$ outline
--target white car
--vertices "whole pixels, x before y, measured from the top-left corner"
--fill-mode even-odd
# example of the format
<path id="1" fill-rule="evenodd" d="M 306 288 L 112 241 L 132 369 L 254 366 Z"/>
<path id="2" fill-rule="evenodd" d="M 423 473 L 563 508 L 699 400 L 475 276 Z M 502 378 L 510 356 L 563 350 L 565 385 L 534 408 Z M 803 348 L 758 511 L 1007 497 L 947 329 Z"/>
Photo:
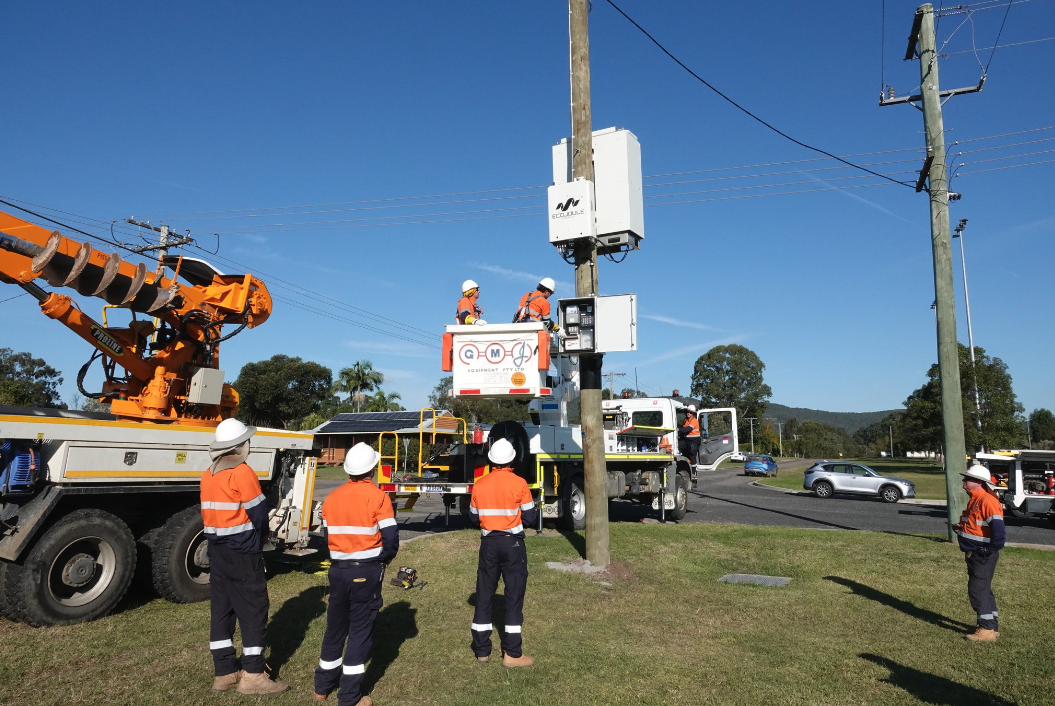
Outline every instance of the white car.
<path id="1" fill-rule="evenodd" d="M 844 494 L 874 495 L 889 503 L 894 503 L 903 498 L 915 498 L 915 488 L 912 482 L 900 478 L 884 476 L 860 463 L 822 461 L 805 471 L 803 488 L 811 491 L 819 498 L 829 498 L 835 493 Z"/>

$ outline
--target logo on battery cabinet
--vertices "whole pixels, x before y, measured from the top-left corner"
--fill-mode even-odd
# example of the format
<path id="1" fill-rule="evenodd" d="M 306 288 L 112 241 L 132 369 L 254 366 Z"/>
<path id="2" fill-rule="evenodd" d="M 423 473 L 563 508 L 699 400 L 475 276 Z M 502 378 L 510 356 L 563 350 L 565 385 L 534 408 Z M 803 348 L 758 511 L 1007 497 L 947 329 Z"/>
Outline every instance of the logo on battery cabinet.
<path id="1" fill-rule="evenodd" d="M 583 215 L 585 214 L 585 208 L 574 208 L 579 205 L 580 200 L 572 198 L 568 198 L 567 200 L 556 204 L 555 209 L 558 212 L 551 214 L 551 219 L 559 219 Z"/>
<path id="2" fill-rule="evenodd" d="M 572 198 L 568 198 L 564 203 L 558 203 L 556 206 L 556 210 L 561 211 L 566 211 L 570 208 L 578 205 L 580 200 Z"/>
<path id="3" fill-rule="evenodd" d="M 96 325 L 90 325 L 91 336 L 97 341 L 98 345 L 105 349 L 110 353 L 116 357 L 120 357 L 124 355 L 124 350 L 122 345 L 115 339 Z"/>

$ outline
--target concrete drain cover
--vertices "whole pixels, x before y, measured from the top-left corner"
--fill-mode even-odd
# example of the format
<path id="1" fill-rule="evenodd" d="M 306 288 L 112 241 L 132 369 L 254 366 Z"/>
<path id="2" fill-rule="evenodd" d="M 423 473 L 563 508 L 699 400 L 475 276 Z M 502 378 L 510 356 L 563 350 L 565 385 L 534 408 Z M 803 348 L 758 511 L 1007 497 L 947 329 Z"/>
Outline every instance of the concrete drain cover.
<path id="1" fill-rule="evenodd" d="M 742 574 L 728 574 L 720 578 L 718 582 L 731 583 L 742 583 L 759 585 L 764 586 L 785 586 L 789 584 L 792 579 L 787 577 L 779 577 L 762 575 Z"/>

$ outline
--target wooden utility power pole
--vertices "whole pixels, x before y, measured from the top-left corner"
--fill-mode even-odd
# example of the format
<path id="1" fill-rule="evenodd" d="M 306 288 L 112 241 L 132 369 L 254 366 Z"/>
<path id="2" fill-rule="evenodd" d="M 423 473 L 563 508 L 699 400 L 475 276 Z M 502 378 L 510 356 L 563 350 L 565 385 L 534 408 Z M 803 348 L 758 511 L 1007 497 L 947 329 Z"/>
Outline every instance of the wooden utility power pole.
<path id="1" fill-rule="evenodd" d="M 918 101 L 922 104 L 927 152 L 924 169 L 917 184 L 917 191 L 921 190 L 926 177 L 928 184 L 935 293 L 935 307 L 944 435 L 944 458 L 947 490 L 948 534 L 950 541 L 955 540 L 954 523 L 958 522 L 967 500 L 960 475 L 966 468 L 966 457 L 952 264 L 946 156 L 942 110 L 942 98 L 981 90 L 985 78 L 984 74 L 977 87 L 940 91 L 933 4 L 927 3 L 917 7 L 905 59 L 910 61 L 916 54 L 917 41 L 921 81 L 920 94 L 899 99 L 881 100 L 881 105 Z"/>
<path id="2" fill-rule="evenodd" d="M 580 387 L 580 404 L 586 503 L 586 559 L 595 566 L 605 567 L 610 563 L 608 517 L 607 478 L 602 423 L 602 354 L 579 355 Z M 582 178 L 594 182 L 588 26 L 588 0 L 569 0 L 569 23 L 571 78 L 571 118 L 573 161 L 573 178 Z M 597 254 L 596 243 L 591 239 L 577 241 L 574 252 L 576 297 L 598 296 Z"/>
<path id="3" fill-rule="evenodd" d="M 603 374 L 602 377 L 607 377 L 609 386 L 610 395 L 610 399 L 616 399 L 614 393 L 614 381 L 615 377 L 620 377 L 628 375 L 623 372 L 609 372 Z"/>

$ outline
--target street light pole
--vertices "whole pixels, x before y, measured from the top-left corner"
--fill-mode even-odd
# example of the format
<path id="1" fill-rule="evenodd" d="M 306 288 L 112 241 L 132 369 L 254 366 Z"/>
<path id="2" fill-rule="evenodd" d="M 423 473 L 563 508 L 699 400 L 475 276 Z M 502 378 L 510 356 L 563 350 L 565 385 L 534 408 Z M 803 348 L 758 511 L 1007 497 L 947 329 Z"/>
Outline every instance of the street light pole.
<path id="1" fill-rule="evenodd" d="M 963 232 L 967 223 L 967 219 L 961 219 L 954 231 L 953 238 L 959 240 L 964 285 L 966 313 L 969 341 L 969 347 L 974 386 L 974 394 L 976 406 L 976 424 L 979 435 L 979 451 L 985 451 L 982 441 L 982 426 L 980 400 L 972 325 L 969 301 L 968 284 L 965 261 Z"/>

